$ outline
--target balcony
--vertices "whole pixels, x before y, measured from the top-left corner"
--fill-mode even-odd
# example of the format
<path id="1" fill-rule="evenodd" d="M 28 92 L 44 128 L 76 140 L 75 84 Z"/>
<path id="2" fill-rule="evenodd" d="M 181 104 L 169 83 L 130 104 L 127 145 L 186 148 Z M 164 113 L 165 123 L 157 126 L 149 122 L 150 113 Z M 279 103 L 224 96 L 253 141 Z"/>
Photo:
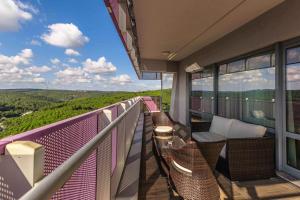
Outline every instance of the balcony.
<path id="1" fill-rule="evenodd" d="M 222 199 L 300 199 L 300 193 L 300 68 L 300 40 L 299 17 L 300 1 L 294 0 L 243 1 L 239 0 L 218 1 L 194 0 L 190 2 L 169 0 L 160 1 L 114 0 L 103 0 L 139 79 L 148 80 L 160 80 L 163 87 L 164 77 L 167 73 L 172 75 L 170 94 L 171 98 L 169 112 L 162 112 L 165 105 L 159 97 L 138 97 L 122 102 L 82 115 L 11 137 L 0 140 L 0 198 L 33 200 L 48 199 Z"/>
<path id="2" fill-rule="evenodd" d="M 164 167 L 161 155 L 156 151 L 153 127 L 163 123 L 176 127 L 175 136 L 185 134 L 185 140 L 189 141 L 191 133 L 187 127 L 172 121 L 163 112 L 158 112 L 160 103 L 157 97 L 137 97 L 132 99 L 122 102 L 85 114 L 17 135 L 6 138 L 1 140 L 0 174 L 1 180 L 1 198 L 6 199 L 125 199 L 181 199 L 173 182 L 173 178 Z M 292 184 L 278 177 L 274 177 L 270 179 L 233 182 L 220 172 L 215 171 L 214 176 L 217 181 L 221 199 L 251 199 L 298 198 L 300 194 L 299 188 Z M 32 159 L 28 149 L 34 149 L 32 144 L 40 145 L 41 152 L 37 151 L 33 155 L 34 164 L 31 163 Z M 25 142 L 20 145 L 20 141 Z"/>

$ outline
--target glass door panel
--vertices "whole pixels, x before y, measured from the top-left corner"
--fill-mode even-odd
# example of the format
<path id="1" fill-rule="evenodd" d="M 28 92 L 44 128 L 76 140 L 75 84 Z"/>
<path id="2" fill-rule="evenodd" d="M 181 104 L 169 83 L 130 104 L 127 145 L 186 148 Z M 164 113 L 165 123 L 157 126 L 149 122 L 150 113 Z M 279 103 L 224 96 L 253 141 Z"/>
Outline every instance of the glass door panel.
<path id="1" fill-rule="evenodd" d="M 286 49 L 285 70 L 285 90 L 285 121 L 284 144 L 284 153 L 283 151 L 284 159 L 284 166 L 285 170 L 293 175 L 300 177 L 300 47 L 294 47 Z"/>

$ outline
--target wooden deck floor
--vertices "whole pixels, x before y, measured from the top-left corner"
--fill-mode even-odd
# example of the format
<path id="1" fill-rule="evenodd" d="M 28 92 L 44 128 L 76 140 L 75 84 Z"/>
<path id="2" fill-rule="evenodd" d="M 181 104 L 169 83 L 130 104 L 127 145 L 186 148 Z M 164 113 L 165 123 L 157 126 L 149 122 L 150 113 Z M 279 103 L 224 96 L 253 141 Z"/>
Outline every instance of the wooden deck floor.
<path id="1" fill-rule="evenodd" d="M 232 182 L 225 177 L 220 173 L 217 177 L 220 187 L 221 199 L 227 200 L 228 199 L 244 200 L 245 199 L 287 199 L 300 200 L 300 188 L 278 177 L 273 178 L 264 180 L 247 181 L 241 182 Z"/>
<path id="2" fill-rule="evenodd" d="M 278 177 L 276 177 L 266 180 L 261 180 L 241 182 L 232 182 L 225 177 L 221 174 L 217 174 L 217 179 L 219 183 L 221 196 L 221 200 L 235 199 L 239 200 L 256 199 L 287 199 L 300 200 L 300 189 L 294 185 Z M 169 187 L 168 184 L 167 178 L 162 175 L 158 164 L 154 154 L 152 150 L 153 146 L 151 136 L 152 138 L 152 128 L 153 126 L 151 117 L 147 116 L 145 117 L 144 130 L 143 145 L 142 154 L 140 184 L 139 195 L 139 199 L 144 200 L 157 200 L 178 199 L 178 197 L 174 196 Z"/>
<path id="3" fill-rule="evenodd" d="M 152 135 L 153 127 L 151 116 L 145 116 L 144 131 L 143 141 L 142 154 L 141 167 L 140 182 L 139 199 L 142 200 L 158 200 L 156 199 L 162 200 L 166 200 L 170 199 L 170 191 L 168 185 L 167 178 L 162 175 L 155 157 L 153 151 Z"/>

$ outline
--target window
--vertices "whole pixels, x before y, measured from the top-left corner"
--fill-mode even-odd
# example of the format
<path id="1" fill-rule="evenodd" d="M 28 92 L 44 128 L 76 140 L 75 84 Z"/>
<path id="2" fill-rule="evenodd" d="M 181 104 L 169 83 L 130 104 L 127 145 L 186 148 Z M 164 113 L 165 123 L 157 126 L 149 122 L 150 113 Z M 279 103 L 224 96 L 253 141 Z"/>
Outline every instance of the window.
<path id="1" fill-rule="evenodd" d="M 300 140 L 292 139 L 294 138 L 288 138 L 287 136 L 286 140 L 287 152 L 286 150 L 287 156 L 287 164 L 292 167 L 300 170 Z"/>
<path id="2" fill-rule="evenodd" d="M 142 72 L 142 79 L 145 80 L 160 80 L 161 78 L 161 73 L 159 72 Z"/>
<path id="3" fill-rule="evenodd" d="M 221 75 L 226 74 L 227 65 L 225 64 L 221 65 L 219 67 L 219 74 Z"/>
<path id="4" fill-rule="evenodd" d="M 263 55 L 254 57 L 247 59 L 247 70 L 257 69 L 269 67 L 271 66 L 271 55 L 269 54 L 265 55 Z"/>
<path id="5" fill-rule="evenodd" d="M 286 57 L 287 61 L 286 59 L 287 62 L 285 63 L 289 64 L 300 63 L 300 47 L 295 48 L 289 49 L 287 51 L 287 57 L 286 55 L 287 59 Z"/>
<path id="6" fill-rule="evenodd" d="M 227 65 L 227 72 L 230 73 L 238 72 L 246 70 L 245 69 L 245 60 L 237 60 L 239 61 L 232 62 Z"/>
<path id="7" fill-rule="evenodd" d="M 266 54 L 264 55 L 256 56 L 230 63 L 227 66 L 227 74 L 219 74 L 219 80 L 218 85 L 219 89 L 218 94 L 218 114 L 225 117 L 239 119 L 250 123 L 263 125 L 269 127 L 275 127 L 275 69 L 272 64 L 272 54 Z M 246 63 L 246 69 L 243 63 Z M 219 66 L 223 68 L 223 65 Z"/>
<path id="8" fill-rule="evenodd" d="M 192 74 L 192 78 L 191 105 L 191 110 L 203 113 L 203 116 L 212 116 L 210 115 L 214 113 L 214 91 L 213 84 L 214 80 L 213 76 L 213 72 L 212 68 L 208 68 L 202 72 L 200 72 Z"/>
<path id="9" fill-rule="evenodd" d="M 300 134 L 300 48 L 292 48 L 294 49 L 289 49 L 287 50 L 286 71 L 286 117 L 287 131 L 292 133 L 296 133 Z"/>

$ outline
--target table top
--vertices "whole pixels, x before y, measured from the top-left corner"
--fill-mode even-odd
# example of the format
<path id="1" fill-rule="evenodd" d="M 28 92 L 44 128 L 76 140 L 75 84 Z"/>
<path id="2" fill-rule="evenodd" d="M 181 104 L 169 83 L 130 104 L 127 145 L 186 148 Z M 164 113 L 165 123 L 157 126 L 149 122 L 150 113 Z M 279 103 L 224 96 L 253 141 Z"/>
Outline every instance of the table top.
<path id="1" fill-rule="evenodd" d="M 169 126 L 157 126 L 154 130 L 155 132 L 162 133 L 169 133 L 173 131 L 173 127 Z"/>

